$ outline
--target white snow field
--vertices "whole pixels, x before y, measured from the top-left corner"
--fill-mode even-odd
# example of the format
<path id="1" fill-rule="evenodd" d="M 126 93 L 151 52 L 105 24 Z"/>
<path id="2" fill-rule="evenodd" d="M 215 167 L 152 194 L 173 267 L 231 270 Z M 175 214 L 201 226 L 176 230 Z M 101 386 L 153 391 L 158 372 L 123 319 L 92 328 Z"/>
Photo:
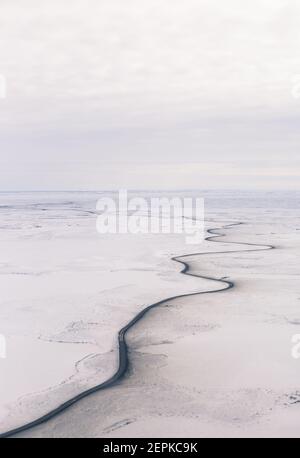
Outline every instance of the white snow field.
<path id="1" fill-rule="evenodd" d="M 197 292 L 202 294 L 171 300 L 152 310 L 130 330 L 127 337 L 130 364 L 126 376 L 115 386 L 89 396 L 46 423 L 18 435 L 26 437 L 300 437 L 300 359 L 292 358 L 293 336 L 300 333 L 300 291 L 299 282 L 300 228 L 299 193 L 198 193 L 206 198 L 206 227 L 226 236 L 204 242 L 199 246 L 187 245 L 180 235 L 101 236 L 95 232 L 93 207 L 96 197 L 90 194 L 27 196 L 28 202 L 15 204 L 16 196 L 1 196 L 1 202 L 12 201 L 2 208 L 1 273 L 0 333 L 7 336 L 7 360 L 0 360 L 2 432 L 37 418 L 75 394 L 108 378 L 118 366 L 117 331 L 146 306 L 167 297 Z M 190 272 L 208 279 L 180 275 L 181 265 L 169 259 L 173 256 L 200 253 L 183 259 L 190 265 Z M 216 294 L 211 291 L 224 287 L 220 280 L 234 282 L 234 288 Z M 238 221 L 244 224 L 229 227 Z"/>

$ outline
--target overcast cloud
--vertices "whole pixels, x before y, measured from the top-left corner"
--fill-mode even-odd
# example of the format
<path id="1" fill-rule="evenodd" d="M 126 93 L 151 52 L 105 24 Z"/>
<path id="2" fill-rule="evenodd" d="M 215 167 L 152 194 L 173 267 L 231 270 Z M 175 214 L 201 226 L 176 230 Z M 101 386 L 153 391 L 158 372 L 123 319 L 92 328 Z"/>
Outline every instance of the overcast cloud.
<path id="1" fill-rule="evenodd" d="M 109 189 L 121 187 L 179 188 L 220 187 L 299 188 L 300 98 L 292 97 L 293 79 L 300 74 L 300 0 L 162 0 L 25 0 L 0 0 L 0 71 L 7 79 L 7 98 L 0 101 L 0 189 Z"/>

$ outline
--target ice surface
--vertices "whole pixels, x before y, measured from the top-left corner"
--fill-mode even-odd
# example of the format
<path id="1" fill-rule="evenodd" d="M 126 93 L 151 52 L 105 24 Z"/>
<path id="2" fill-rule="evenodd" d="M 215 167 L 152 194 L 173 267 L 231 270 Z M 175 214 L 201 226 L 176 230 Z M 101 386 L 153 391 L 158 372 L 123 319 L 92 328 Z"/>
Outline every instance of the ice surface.
<path id="1" fill-rule="evenodd" d="M 216 252 L 243 250 L 243 245 L 205 242 L 199 247 L 187 246 L 182 236 L 100 236 L 95 230 L 95 205 L 99 194 L 87 193 L 20 195 L 2 195 L 0 206 L 2 234 L 0 245 L 1 317 L 0 332 L 8 337 L 8 359 L 0 360 L 2 431 L 37 417 L 87 387 L 104 380 L 113 373 L 117 365 L 116 338 L 118 330 L 145 306 L 166 297 L 189 292 L 212 290 L 216 288 L 216 282 L 179 275 L 180 266 L 170 260 L 171 256 L 196 252 L 214 252 L 210 255 L 188 258 L 192 271 L 203 275 L 218 278 L 228 277 L 235 282 L 235 288 L 229 292 L 178 299 L 152 312 L 129 332 L 131 369 L 129 376 L 117 387 L 94 395 L 79 403 L 59 417 L 22 435 L 49 437 L 148 436 L 152 437 L 191 436 L 300 436 L 297 428 L 300 416 L 298 378 L 300 363 L 291 357 L 291 337 L 299 331 L 299 276 L 300 232 L 299 193 L 240 193 L 214 192 L 182 193 L 206 198 L 206 227 L 220 227 L 231 222 L 244 221 L 244 225 L 221 231 L 227 234 L 223 241 L 275 245 L 277 250 L 220 254 Z"/>

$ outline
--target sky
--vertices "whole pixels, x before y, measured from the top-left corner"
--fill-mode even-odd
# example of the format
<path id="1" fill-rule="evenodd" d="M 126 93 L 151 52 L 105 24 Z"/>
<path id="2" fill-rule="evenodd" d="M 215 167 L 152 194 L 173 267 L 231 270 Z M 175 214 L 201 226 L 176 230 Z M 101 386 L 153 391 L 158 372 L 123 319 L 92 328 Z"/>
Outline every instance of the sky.
<path id="1" fill-rule="evenodd" d="M 300 4 L 299 0 L 154 0 L 28 0 L 0 0 L 0 185 L 0 190 L 93 190 L 126 188 L 131 189 L 210 189 L 214 188 L 255 189 L 300 189 Z M 6 84 L 6 98 L 1 98 L 1 88 L 5 78 Z"/>

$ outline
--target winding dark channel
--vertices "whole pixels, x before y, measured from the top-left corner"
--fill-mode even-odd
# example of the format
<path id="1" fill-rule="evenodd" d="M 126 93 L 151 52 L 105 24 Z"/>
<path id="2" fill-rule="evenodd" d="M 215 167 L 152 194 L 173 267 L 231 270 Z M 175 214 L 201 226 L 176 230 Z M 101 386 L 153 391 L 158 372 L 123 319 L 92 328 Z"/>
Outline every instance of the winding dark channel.
<path id="1" fill-rule="evenodd" d="M 119 358 L 119 365 L 117 370 L 114 375 L 104 382 L 89 389 L 79 394 L 68 400 L 46 414 L 24 425 L 11 430 L 4 433 L 0 434 L 0 438 L 7 438 L 26 431 L 30 429 L 38 426 L 52 419 L 56 416 L 62 413 L 71 406 L 86 397 L 98 391 L 110 388 L 120 382 L 127 372 L 129 363 L 128 348 L 126 341 L 126 333 L 151 310 L 175 299 L 200 295 L 222 292 L 234 288 L 234 282 L 227 280 L 200 275 L 190 272 L 190 265 L 183 259 L 199 256 L 218 254 L 261 251 L 274 249 L 276 246 L 268 245 L 264 245 L 241 242 L 230 242 L 222 241 L 221 243 L 242 245 L 256 248 L 241 250 L 233 250 L 217 252 L 212 251 L 210 252 L 194 253 L 173 257 L 170 260 L 180 263 L 183 267 L 180 273 L 186 275 L 209 280 L 216 282 L 222 283 L 224 287 L 214 290 L 203 291 L 179 295 L 167 298 L 150 305 L 137 314 L 128 324 L 119 331 L 118 336 Z M 217 231 L 244 224 L 241 222 L 226 225 L 220 228 L 215 228 L 207 230 L 209 236 L 204 239 L 207 241 L 220 242 L 214 239 L 226 236 L 226 234 L 218 234 Z"/>

